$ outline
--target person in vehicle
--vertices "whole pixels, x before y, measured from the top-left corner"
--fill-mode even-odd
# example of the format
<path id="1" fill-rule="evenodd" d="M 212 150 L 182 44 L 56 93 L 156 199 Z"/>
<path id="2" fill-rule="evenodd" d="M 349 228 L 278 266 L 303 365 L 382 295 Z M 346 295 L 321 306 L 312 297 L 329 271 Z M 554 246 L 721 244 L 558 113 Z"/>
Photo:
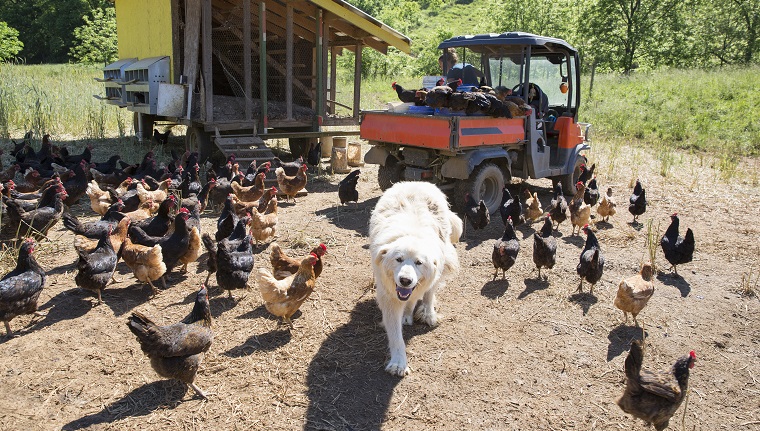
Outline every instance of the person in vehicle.
<path id="1" fill-rule="evenodd" d="M 468 63 L 460 63 L 458 60 L 458 56 L 454 48 L 447 48 L 439 58 L 439 66 L 446 76 L 446 81 L 449 82 L 458 79 L 462 79 L 462 85 L 472 85 L 479 86 L 484 79 L 484 74 L 474 66 Z"/>

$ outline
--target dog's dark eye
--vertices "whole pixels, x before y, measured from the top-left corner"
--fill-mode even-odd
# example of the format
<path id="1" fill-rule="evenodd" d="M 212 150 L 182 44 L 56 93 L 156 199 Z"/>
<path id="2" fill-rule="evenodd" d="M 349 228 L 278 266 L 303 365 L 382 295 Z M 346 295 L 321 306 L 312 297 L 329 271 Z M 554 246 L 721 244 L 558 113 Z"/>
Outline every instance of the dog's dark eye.
<path id="1" fill-rule="evenodd" d="M 415 263 L 415 265 L 419 266 L 423 264 L 422 263 L 420 260 L 416 260 Z"/>
<path id="2" fill-rule="evenodd" d="M 399 257 L 398 258 L 397 256 L 396 261 L 400 263 L 403 262 L 403 258 Z"/>

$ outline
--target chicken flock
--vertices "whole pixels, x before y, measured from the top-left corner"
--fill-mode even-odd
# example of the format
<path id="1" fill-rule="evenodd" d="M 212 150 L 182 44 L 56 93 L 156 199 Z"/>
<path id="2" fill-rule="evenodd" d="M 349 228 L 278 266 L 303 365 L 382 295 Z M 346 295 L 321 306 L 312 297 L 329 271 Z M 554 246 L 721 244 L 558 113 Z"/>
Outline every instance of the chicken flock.
<path id="1" fill-rule="evenodd" d="M 179 323 L 159 326 L 143 313 L 134 310 L 126 323 L 159 376 L 182 381 L 204 399 L 208 395 L 195 384 L 196 373 L 214 338 L 207 291 L 215 285 L 234 300 L 233 291 L 256 285 L 267 311 L 292 328 L 292 317 L 316 289 L 327 247 L 318 243 L 306 256 L 289 256 L 275 240 L 279 221 L 278 193 L 290 202 L 308 184 L 307 167 L 302 159 L 286 163 L 277 158 L 258 164 L 252 162 L 243 173 L 232 155 L 224 165 L 207 169 L 205 182 L 201 182 L 198 153 L 173 154 L 170 160 L 159 162 L 149 151 L 138 164 L 130 165 L 113 156 L 103 163 L 92 163 L 91 146 L 73 157 L 44 135 L 40 151 L 34 151 L 27 140 L 16 145 L 12 154 L 17 162 L 0 173 L 3 212 L 3 233 L 19 240 L 17 266 L 0 280 L 0 314 L 8 336 L 14 336 L 9 322 L 23 313 L 44 316 L 36 310 L 47 276 L 33 255 L 36 246 L 59 221 L 76 235 L 73 245 L 77 254 L 75 283 L 93 293 L 100 305 L 103 292 L 112 281 L 119 261 L 124 261 L 138 282 L 149 285 L 153 296 L 170 287 L 173 271 L 183 272 L 206 251 L 206 281 L 199 287 L 191 313 Z M 605 223 L 617 213 L 611 187 L 600 193 L 594 166 L 581 165 L 575 195 L 567 202 L 558 183 L 545 213 L 537 194 L 527 189 L 515 195 L 505 186 L 499 212 L 504 228 L 503 235 L 493 243 L 494 281 L 500 270 L 503 278 L 519 259 L 520 246 L 515 229 L 540 221 L 542 227 L 533 233 L 532 260 L 542 280 L 541 268 L 552 270 L 561 251 L 554 234 L 568 218 L 574 232 L 585 233 L 585 243 L 577 258 L 578 291 L 583 292 L 583 282 L 590 284 L 590 295 L 604 274 L 604 247 L 594 233 L 594 223 Z M 641 343 L 634 340 L 625 363 L 626 388 L 618 403 L 623 411 L 653 424 L 658 431 L 665 428 L 685 396 L 689 373 L 697 358 L 694 352 L 678 360 L 670 371 L 657 373 L 642 369 L 643 351 Z M 652 263 L 644 262 L 639 272 L 621 280 L 614 303 L 638 327 L 637 318 L 655 293 Z M 672 214 L 670 225 L 661 239 L 661 248 L 672 269 L 690 262 L 696 246 L 691 228 L 681 237 L 678 214 Z M 477 231 L 488 226 L 492 218 L 483 201 L 467 193 L 462 199 L 464 221 Z M 360 201 L 356 188 L 361 171 L 355 169 L 337 185 L 340 205 Z M 646 210 L 646 192 L 638 179 L 628 202 L 634 224 Z M 101 219 L 83 223 L 67 209 L 87 195 L 92 209 Z M 210 208 L 220 208 L 215 232 L 202 232 L 200 215 Z M 269 262 L 256 264 L 254 249 L 267 246 Z M 264 178 L 274 168 L 278 187 L 266 187 Z"/>

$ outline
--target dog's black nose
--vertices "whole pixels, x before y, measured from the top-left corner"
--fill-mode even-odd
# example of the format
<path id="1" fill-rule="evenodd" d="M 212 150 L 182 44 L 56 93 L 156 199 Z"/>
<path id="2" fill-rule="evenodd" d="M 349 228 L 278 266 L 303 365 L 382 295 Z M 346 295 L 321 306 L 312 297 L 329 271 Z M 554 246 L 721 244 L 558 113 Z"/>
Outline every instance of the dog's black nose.
<path id="1" fill-rule="evenodd" d="M 412 280 L 408 278 L 404 277 L 400 277 L 399 282 L 400 280 L 401 285 L 405 287 L 409 286 L 412 282 Z"/>

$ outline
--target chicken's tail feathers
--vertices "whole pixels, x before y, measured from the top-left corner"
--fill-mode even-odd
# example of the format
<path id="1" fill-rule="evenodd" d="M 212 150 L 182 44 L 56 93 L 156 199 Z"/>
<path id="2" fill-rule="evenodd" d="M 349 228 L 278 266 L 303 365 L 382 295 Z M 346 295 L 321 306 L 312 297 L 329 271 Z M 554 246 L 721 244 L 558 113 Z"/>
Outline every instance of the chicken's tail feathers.
<path id="1" fill-rule="evenodd" d="M 693 253 L 695 246 L 695 241 L 693 232 L 691 228 L 687 228 L 683 243 L 684 244 L 685 252 L 689 254 Z"/>
<path id="2" fill-rule="evenodd" d="M 632 341 L 630 350 L 625 362 L 625 373 L 629 384 L 638 380 L 643 361 L 643 350 L 642 345 L 643 341 L 639 340 Z"/>
<path id="3" fill-rule="evenodd" d="M 72 214 L 68 212 L 64 212 L 62 215 L 62 221 L 65 228 L 75 233 L 80 233 L 82 225 L 76 217 Z"/>
<path id="4" fill-rule="evenodd" d="M 134 311 L 128 319 L 127 325 L 132 333 L 136 335 L 141 341 L 148 337 L 150 334 L 150 328 L 156 324 L 140 312 Z"/>
<path id="5" fill-rule="evenodd" d="M 208 232 L 202 234 L 201 238 L 204 245 L 204 246 L 209 253 L 214 253 L 214 255 L 217 251 L 217 243 L 212 238 Z"/>

